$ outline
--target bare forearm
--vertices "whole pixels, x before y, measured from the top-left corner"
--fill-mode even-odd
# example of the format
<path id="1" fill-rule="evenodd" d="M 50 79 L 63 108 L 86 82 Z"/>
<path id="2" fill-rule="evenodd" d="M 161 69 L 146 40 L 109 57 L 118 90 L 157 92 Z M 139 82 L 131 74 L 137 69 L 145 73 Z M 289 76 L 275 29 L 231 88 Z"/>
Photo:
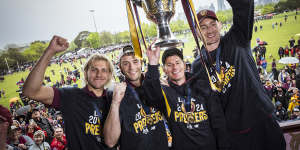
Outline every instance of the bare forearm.
<path id="1" fill-rule="evenodd" d="M 105 122 L 104 130 L 105 144 L 110 147 L 112 147 L 116 145 L 120 136 L 121 132 L 121 127 L 120 123 L 119 110 L 120 104 L 118 104 L 112 103 L 111 106 L 108 116 Z"/>

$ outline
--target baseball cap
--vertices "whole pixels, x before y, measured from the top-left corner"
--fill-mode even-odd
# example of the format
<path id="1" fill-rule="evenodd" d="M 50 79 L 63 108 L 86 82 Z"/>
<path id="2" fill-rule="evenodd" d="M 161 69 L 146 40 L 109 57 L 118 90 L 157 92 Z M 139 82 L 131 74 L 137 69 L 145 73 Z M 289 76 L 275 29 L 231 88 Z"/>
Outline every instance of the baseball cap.
<path id="1" fill-rule="evenodd" d="M 0 119 L 4 121 L 4 122 L 8 122 L 9 124 L 10 125 L 11 125 L 13 121 L 12 120 L 12 116 L 8 109 L 7 108 L 2 106 L 1 104 L 0 107 Z"/>
<path id="2" fill-rule="evenodd" d="M 123 47 L 121 52 L 119 56 L 119 63 L 121 59 L 124 55 L 132 53 L 134 54 L 134 50 L 132 46 L 131 45 L 127 45 Z"/>
<path id="3" fill-rule="evenodd" d="M 176 55 L 177 56 L 181 58 L 183 61 L 183 55 L 182 50 L 181 52 L 178 48 L 172 47 L 174 48 L 170 48 L 166 50 L 165 50 L 162 56 L 162 63 L 165 64 L 165 62 L 167 58 L 167 57 Z"/>
<path id="4" fill-rule="evenodd" d="M 197 13 L 197 17 L 199 21 L 200 24 L 205 18 L 211 18 L 217 20 L 218 20 L 218 19 L 214 11 L 209 10 L 205 9 L 206 10 L 202 10 Z"/>

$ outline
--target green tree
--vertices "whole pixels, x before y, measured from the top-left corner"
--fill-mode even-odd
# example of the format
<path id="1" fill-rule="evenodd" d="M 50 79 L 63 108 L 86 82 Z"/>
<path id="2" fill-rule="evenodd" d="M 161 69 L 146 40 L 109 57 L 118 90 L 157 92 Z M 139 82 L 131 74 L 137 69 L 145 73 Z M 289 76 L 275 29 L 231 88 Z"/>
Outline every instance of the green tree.
<path id="1" fill-rule="evenodd" d="M 104 31 L 100 33 L 100 45 L 103 46 L 111 45 L 113 42 L 113 34 L 107 31 Z"/>
<path id="2" fill-rule="evenodd" d="M 262 9 L 262 13 L 263 15 L 271 13 L 273 13 L 275 9 L 274 8 L 275 4 L 269 4 L 265 5 Z"/>
<path id="3" fill-rule="evenodd" d="M 83 32 L 80 32 L 74 40 L 74 42 L 77 46 L 78 48 L 87 47 L 89 46 L 89 44 L 86 40 L 86 39 L 90 33 L 91 32 L 85 31 L 81 31 Z"/>
<path id="4" fill-rule="evenodd" d="M 122 43 L 126 43 L 131 41 L 129 31 L 126 30 L 122 32 L 119 32 L 121 40 Z"/>
<path id="5" fill-rule="evenodd" d="M 90 47 L 95 49 L 100 47 L 100 37 L 98 33 L 99 32 L 93 32 L 91 33 L 90 33 L 86 39 L 87 42 L 89 43 Z"/>
<path id="6" fill-rule="evenodd" d="M 216 14 L 218 18 L 219 21 L 223 23 L 227 23 L 232 22 L 233 16 L 232 10 L 226 10 L 222 11 L 218 11 Z"/>
<path id="7" fill-rule="evenodd" d="M 289 0 L 283 1 L 283 0 L 279 2 L 274 6 L 276 12 L 282 12 L 286 10 L 292 10 L 296 9 L 300 7 L 300 0 Z"/>
<path id="8" fill-rule="evenodd" d="M 26 58 L 27 61 L 35 61 L 42 55 L 44 51 L 47 47 L 50 44 L 48 43 L 47 43 L 39 41 L 35 41 L 30 44 L 29 48 L 25 49 L 24 54 L 23 54 Z"/>
<path id="9" fill-rule="evenodd" d="M 73 51 L 79 47 L 75 44 L 74 39 L 69 45 L 69 46 L 68 50 Z"/>

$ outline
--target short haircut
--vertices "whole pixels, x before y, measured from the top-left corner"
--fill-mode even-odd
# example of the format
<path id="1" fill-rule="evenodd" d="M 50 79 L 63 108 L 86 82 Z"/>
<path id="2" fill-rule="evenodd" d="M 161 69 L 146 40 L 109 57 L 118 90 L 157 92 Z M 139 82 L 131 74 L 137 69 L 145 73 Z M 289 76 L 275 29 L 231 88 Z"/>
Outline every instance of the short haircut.
<path id="1" fill-rule="evenodd" d="M 170 48 L 164 51 L 163 55 L 162 56 L 162 62 L 164 66 L 165 64 L 165 62 L 168 57 L 173 56 L 178 56 L 182 61 L 183 59 L 183 55 L 182 51 L 177 48 L 173 47 L 175 48 Z"/>

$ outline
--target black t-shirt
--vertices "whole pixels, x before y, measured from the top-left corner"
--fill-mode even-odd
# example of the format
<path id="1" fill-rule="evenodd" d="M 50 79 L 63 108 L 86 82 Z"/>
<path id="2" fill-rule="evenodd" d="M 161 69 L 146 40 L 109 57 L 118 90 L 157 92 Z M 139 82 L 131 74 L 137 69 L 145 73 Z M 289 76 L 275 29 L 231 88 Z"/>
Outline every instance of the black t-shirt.
<path id="1" fill-rule="evenodd" d="M 109 150 L 104 143 L 103 130 L 104 122 L 108 112 L 107 104 L 108 102 L 108 93 L 104 94 L 104 96 L 100 97 L 96 97 L 86 91 L 86 89 L 72 88 L 62 88 L 58 90 L 60 94 L 55 94 L 55 96 L 59 95 L 59 108 L 62 112 L 65 124 L 65 131 L 68 144 L 68 148 L 72 150 L 84 150 L 82 149 L 91 150 Z"/>
<path id="2" fill-rule="evenodd" d="M 138 87 L 134 89 L 133 85 L 128 85 L 123 99 L 120 106 L 120 112 L 121 132 L 120 141 L 119 139 L 120 146 L 120 150 L 168 150 L 168 147 L 166 131 L 161 112 L 156 110 L 155 108 L 146 106 L 144 100 L 145 100 L 143 87 Z M 139 97 L 138 98 L 134 95 L 133 90 L 135 90 L 135 94 Z"/>
<path id="3" fill-rule="evenodd" d="M 201 82 L 188 73 L 186 75 L 187 82 L 180 86 L 178 86 L 169 81 L 169 86 L 160 85 L 158 66 L 153 66 L 149 65 L 145 80 L 146 88 L 145 86 L 146 95 L 150 97 L 148 103 L 153 106 L 161 110 L 166 117 L 172 134 L 172 149 L 177 150 L 182 150 L 186 149 L 191 150 L 198 150 L 207 149 L 211 150 L 218 149 L 225 149 L 229 147 L 224 114 L 217 94 L 206 88 L 206 82 Z M 189 103 L 191 105 L 185 105 Z"/>
<path id="4" fill-rule="evenodd" d="M 188 121 L 188 117 L 183 110 L 187 108 L 184 107 L 184 100 L 187 98 L 185 90 L 186 88 L 184 84 L 184 86 L 179 86 L 163 87 L 164 91 L 165 91 L 168 103 L 168 107 L 170 108 L 169 113 L 166 105 L 162 105 L 162 109 L 165 115 L 168 116 L 167 119 L 170 125 L 170 129 L 173 137 L 173 141 L 172 145 L 174 148 L 174 150 L 181 150 L 185 149 L 192 150 L 196 150 L 207 149 L 212 150 L 216 149 L 216 140 L 210 127 L 209 117 L 206 106 L 204 97 L 197 95 L 192 90 L 191 103 L 191 110 L 194 122 L 190 123 Z"/>
<path id="5" fill-rule="evenodd" d="M 240 1 L 236 0 L 230 0 L 229 2 L 232 7 L 234 16 L 233 17 L 233 25 L 230 30 L 225 36 L 221 38 L 220 47 L 219 61 L 218 63 L 220 67 L 220 78 L 222 82 L 219 92 L 221 96 L 221 101 L 223 106 L 228 128 L 230 131 L 237 132 L 245 130 L 253 127 L 254 123 L 268 116 L 274 112 L 274 107 L 271 101 L 261 83 L 256 65 L 251 52 L 250 41 L 252 37 L 253 17 L 253 1 L 245 0 Z M 199 73 L 202 78 L 208 81 L 208 76 L 199 58 L 194 61 L 192 69 L 193 73 Z M 216 85 L 216 75 L 210 75 L 213 85 Z M 213 60 L 214 69 L 216 67 L 216 61 Z M 217 55 L 215 56 L 215 60 Z"/>

